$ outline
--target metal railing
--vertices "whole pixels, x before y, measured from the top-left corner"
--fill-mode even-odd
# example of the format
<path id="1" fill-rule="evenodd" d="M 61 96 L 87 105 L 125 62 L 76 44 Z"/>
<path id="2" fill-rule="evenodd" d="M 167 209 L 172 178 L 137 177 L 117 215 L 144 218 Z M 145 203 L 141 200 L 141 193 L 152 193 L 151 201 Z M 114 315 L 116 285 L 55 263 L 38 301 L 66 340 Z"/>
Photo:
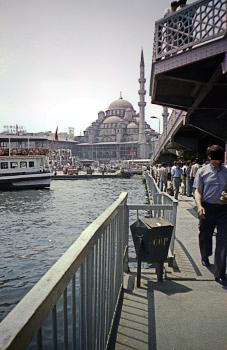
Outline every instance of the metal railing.
<path id="1" fill-rule="evenodd" d="M 178 201 L 174 198 L 170 196 L 166 193 L 161 192 L 156 182 L 152 176 L 146 172 L 144 174 L 146 182 L 149 198 L 151 204 L 154 205 L 154 209 L 152 213 L 153 218 L 154 217 L 162 217 L 169 221 L 173 226 L 174 227 L 171 241 L 170 245 L 170 249 L 169 249 L 171 254 L 170 259 L 172 259 L 173 260 L 175 255 L 174 252 L 175 235 L 176 229 L 176 223 L 177 211 Z M 170 210 L 164 210 L 157 207 L 159 206 L 163 206 L 163 208 L 170 206 Z"/>
<path id="2" fill-rule="evenodd" d="M 0 324 L 0 350 L 11 349 L 15 350 L 26 349 L 30 344 L 31 348 L 42 349 L 55 349 L 59 348 L 88 350 L 105 349 L 108 343 L 117 306 L 122 290 L 124 268 L 128 269 L 127 253 L 128 245 L 128 220 L 127 193 L 122 193 L 114 203 L 90 225 L 82 233 L 76 241 L 9 314 Z"/>
<path id="3" fill-rule="evenodd" d="M 227 17 L 226 13 L 227 9 L 227 5 L 226 0 L 200 0 L 172 14 L 160 20 L 155 23 L 155 31 L 153 53 L 153 63 L 157 60 L 176 53 L 185 49 L 193 47 L 226 35 L 227 31 Z"/>
<path id="4" fill-rule="evenodd" d="M 168 120 L 167 124 L 167 128 L 166 132 L 163 132 L 163 133 L 157 141 L 155 142 L 154 151 L 152 155 L 152 159 L 150 160 L 154 161 L 159 153 L 164 147 L 171 137 L 171 136 L 173 133 L 184 119 L 187 113 L 185 111 L 173 109 L 171 114 Z"/>
<path id="5" fill-rule="evenodd" d="M 176 215 L 176 208 L 166 195 L 158 193 L 158 189 L 152 178 L 146 177 L 153 187 L 149 186 L 153 191 L 153 203 L 148 205 L 138 204 L 127 205 L 127 193 L 122 193 L 112 205 L 81 233 L 79 237 L 66 252 L 28 293 L 0 324 L 0 350 L 49 349 L 57 349 L 102 350 L 107 349 L 109 343 L 118 305 L 123 289 L 123 274 L 128 271 L 129 211 L 149 211 L 152 217 L 162 216 L 173 223 Z"/>

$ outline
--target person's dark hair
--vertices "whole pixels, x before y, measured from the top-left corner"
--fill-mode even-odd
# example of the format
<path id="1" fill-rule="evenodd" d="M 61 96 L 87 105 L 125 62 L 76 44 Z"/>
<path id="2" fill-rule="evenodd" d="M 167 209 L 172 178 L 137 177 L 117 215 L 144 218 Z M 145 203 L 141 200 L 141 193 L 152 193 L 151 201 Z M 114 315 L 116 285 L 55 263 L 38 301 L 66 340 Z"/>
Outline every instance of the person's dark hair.
<path id="1" fill-rule="evenodd" d="M 179 0 L 178 2 L 178 6 L 185 5 L 187 2 L 187 0 Z"/>
<path id="2" fill-rule="evenodd" d="M 212 145 L 207 148 L 207 157 L 208 155 L 211 159 L 216 160 L 224 160 L 224 150 L 221 146 L 217 145 Z"/>
<path id="3" fill-rule="evenodd" d="M 176 7 L 176 9 L 179 5 L 179 2 L 177 1 L 172 1 L 171 3 L 171 7 Z"/>

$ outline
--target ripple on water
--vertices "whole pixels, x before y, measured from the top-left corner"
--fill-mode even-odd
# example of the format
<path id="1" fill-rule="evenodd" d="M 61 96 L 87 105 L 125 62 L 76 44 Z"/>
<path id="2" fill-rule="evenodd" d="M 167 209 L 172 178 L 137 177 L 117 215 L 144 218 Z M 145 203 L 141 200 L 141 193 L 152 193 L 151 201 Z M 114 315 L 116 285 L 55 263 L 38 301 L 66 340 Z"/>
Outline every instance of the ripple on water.
<path id="1" fill-rule="evenodd" d="M 0 229 L 1 233 L 0 256 L 0 320 L 4 317 L 77 238 L 82 231 L 116 199 L 124 191 L 129 193 L 128 203 L 145 203 L 145 191 L 140 177 L 135 177 L 131 179 L 107 179 L 67 181 L 53 181 L 50 190 L 45 190 L 10 192 L 0 192 Z"/>

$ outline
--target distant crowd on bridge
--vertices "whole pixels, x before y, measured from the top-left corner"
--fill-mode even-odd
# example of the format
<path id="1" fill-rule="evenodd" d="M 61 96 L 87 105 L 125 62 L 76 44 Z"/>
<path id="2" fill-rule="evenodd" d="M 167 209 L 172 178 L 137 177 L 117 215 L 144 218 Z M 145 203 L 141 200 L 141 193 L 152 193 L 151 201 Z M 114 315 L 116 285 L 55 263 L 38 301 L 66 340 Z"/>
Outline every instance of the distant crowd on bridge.
<path id="1" fill-rule="evenodd" d="M 190 160 L 186 161 L 182 160 L 176 161 L 171 166 L 164 163 L 154 164 L 151 168 L 151 174 L 155 180 L 159 187 L 162 192 L 166 192 L 171 195 L 174 195 L 175 199 L 179 199 L 178 198 L 179 193 L 186 196 L 191 197 L 193 193 L 193 184 L 195 176 L 197 171 L 201 166 L 198 161 L 198 159 L 193 160 L 195 161 Z"/>

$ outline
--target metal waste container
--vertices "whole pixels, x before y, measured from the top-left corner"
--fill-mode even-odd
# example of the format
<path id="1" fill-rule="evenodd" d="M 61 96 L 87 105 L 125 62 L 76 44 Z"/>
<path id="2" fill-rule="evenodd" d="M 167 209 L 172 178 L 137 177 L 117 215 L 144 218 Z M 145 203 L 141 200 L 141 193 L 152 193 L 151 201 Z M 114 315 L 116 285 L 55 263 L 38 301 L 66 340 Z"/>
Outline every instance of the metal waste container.
<path id="1" fill-rule="evenodd" d="M 141 271 L 141 262 L 154 263 L 156 264 L 156 270 L 158 281 L 163 281 L 163 270 L 164 262 L 167 258 L 172 234 L 173 230 L 173 225 L 168 221 L 162 218 L 147 218 L 143 221 L 139 219 L 134 223 L 130 227 L 132 235 L 137 257 L 137 287 L 140 287 Z"/>

